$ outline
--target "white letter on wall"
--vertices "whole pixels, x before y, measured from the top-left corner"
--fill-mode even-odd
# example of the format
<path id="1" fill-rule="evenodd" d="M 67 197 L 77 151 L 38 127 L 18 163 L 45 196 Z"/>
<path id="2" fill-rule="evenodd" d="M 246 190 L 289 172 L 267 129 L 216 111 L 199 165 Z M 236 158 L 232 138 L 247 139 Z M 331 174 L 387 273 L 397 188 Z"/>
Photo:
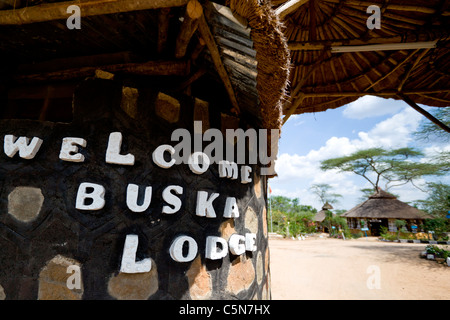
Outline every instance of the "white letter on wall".
<path id="1" fill-rule="evenodd" d="M 221 160 L 223 161 L 219 161 L 219 177 L 224 178 L 230 178 L 234 180 L 238 178 L 238 168 L 236 163 L 225 160 Z"/>
<path id="2" fill-rule="evenodd" d="M 163 206 L 162 212 L 168 214 L 172 214 L 178 211 L 181 207 L 182 203 L 179 197 L 178 197 L 171 192 L 173 190 L 177 195 L 181 195 L 183 192 L 183 188 L 180 186 L 173 185 L 166 187 L 163 192 L 162 195 L 163 200 L 167 202 L 170 206 Z"/>
<path id="3" fill-rule="evenodd" d="M 226 218 L 238 218 L 239 216 L 239 210 L 237 205 L 236 198 L 232 197 L 227 197 L 225 205 L 223 217 Z"/>
<path id="4" fill-rule="evenodd" d="M 234 234 L 230 236 L 229 241 L 229 248 L 231 253 L 235 255 L 239 255 L 243 254 L 246 250 L 245 243 L 245 237 L 241 235 L 237 234 Z"/>
<path id="5" fill-rule="evenodd" d="M 210 160 L 206 154 L 202 152 L 195 152 L 190 155 L 188 162 L 189 167 L 192 172 L 196 174 L 201 174 L 207 171 L 209 167 L 210 163 Z"/>
<path id="6" fill-rule="evenodd" d="M 216 216 L 215 211 L 212 205 L 212 202 L 220 195 L 217 193 L 212 193 L 210 197 L 208 199 L 208 192 L 204 191 L 198 191 L 197 196 L 197 198 L 196 215 L 199 216 L 211 218 L 215 218 Z"/>
<path id="7" fill-rule="evenodd" d="M 122 134 L 119 132 L 112 132 L 109 137 L 108 145 L 106 153 L 106 163 L 125 165 L 134 165 L 135 160 L 134 155 L 130 154 L 125 155 L 121 155 L 120 152 L 122 141 Z"/>
<path id="8" fill-rule="evenodd" d="M 250 183 L 252 180 L 250 173 L 252 172 L 252 168 L 248 166 L 242 166 L 241 169 L 241 183 L 244 184 Z"/>
<path id="9" fill-rule="evenodd" d="M 150 272 L 152 264 L 150 258 L 147 258 L 141 261 L 136 262 L 136 254 L 138 246 L 138 235 L 130 234 L 126 236 L 121 265 L 120 272 L 125 273 L 139 273 Z"/>
<path id="10" fill-rule="evenodd" d="M 151 202 L 152 196 L 152 187 L 150 186 L 146 187 L 145 190 L 145 194 L 143 203 L 140 205 L 137 204 L 139 191 L 139 186 L 134 184 L 129 184 L 127 187 L 126 201 L 129 209 L 134 212 L 142 212 L 146 210 L 149 206 Z"/>
<path id="11" fill-rule="evenodd" d="M 176 160 L 172 158 L 168 163 L 164 158 L 164 152 L 168 152 L 172 155 L 174 155 L 175 151 L 175 150 L 172 146 L 168 145 L 161 145 L 155 149 L 152 155 L 153 162 L 160 167 L 165 169 L 169 168 L 175 164 Z"/>
<path id="12" fill-rule="evenodd" d="M 16 141 L 16 137 L 13 135 L 5 135 L 4 140 L 4 151 L 7 156 L 11 158 L 19 151 L 19 157 L 26 159 L 33 159 L 40 148 L 42 144 L 43 140 L 39 138 L 35 137 L 29 143 L 29 138 L 25 137 L 19 137 Z"/>
<path id="13" fill-rule="evenodd" d="M 60 159 L 65 161 L 76 162 L 84 162 L 85 158 L 81 153 L 78 153 L 78 149 L 77 145 L 82 147 L 85 148 L 87 144 L 87 141 L 81 138 L 71 137 L 65 137 L 67 138 L 63 138 L 63 140 L 59 156 Z"/>
<path id="14" fill-rule="evenodd" d="M 198 250 L 198 246 L 196 242 L 193 238 L 188 236 L 183 235 L 176 238 L 172 243 L 169 251 L 171 257 L 174 261 L 181 262 L 188 262 L 192 261 L 196 257 Z M 188 245 L 187 252 L 186 256 L 183 256 L 183 247 L 186 241 Z"/>
<path id="15" fill-rule="evenodd" d="M 220 259 L 226 256 L 227 255 L 228 247 L 226 240 L 220 237 L 212 236 L 208 236 L 206 240 L 206 248 L 205 257 L 209 259 L 214 260 Z M 220 245 L 221 248 L 219 248 L 219 243 Z"/>
<path id="16" fill-rule="evenodd" d="M 103 208 L 105 204 L 104 196 L 105 194 L 105 188 L 101 185 L 90 183 L 81 183 L 78 189 L 76 201 L 76 209 L 83 210 L 99 210 Z M 84 204 L 86 199 L 92 199 L 92 203 L 88 205 Z M 93 191 L 88 193 L 86 189 L 93 189 Z"/>
<path id="17" fill-rule="evenodd" d="M 252 233 L 246 233 L 245 236 L 245 246 L 247 251 L 255 251 L 257 250 L 256 243 L 256 234 Z"/>

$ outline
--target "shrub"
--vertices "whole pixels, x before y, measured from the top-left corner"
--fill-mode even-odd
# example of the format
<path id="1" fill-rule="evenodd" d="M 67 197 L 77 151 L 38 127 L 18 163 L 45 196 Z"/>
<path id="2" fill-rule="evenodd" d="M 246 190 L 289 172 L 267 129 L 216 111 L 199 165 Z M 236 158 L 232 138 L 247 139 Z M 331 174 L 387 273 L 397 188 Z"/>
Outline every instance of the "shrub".
<path id="1" fill-rule="evenodd" d="M 441 258 L 448 259 L 446 258 L 450 257 L 450 251 L 435 245 L 427 245 L 425 249 L 426 249 L 427 254 L 434 254 L 436 258 Z"/>

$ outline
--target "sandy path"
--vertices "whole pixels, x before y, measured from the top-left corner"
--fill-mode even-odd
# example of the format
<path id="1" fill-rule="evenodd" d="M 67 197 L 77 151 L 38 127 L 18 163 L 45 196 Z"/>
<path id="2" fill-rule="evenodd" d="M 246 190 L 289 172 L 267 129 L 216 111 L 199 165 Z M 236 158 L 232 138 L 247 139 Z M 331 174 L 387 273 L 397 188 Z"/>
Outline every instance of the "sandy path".
<path id="1" fill-rule="evenodd" d="M 424 250 L 426 244 L 391 243 L 362 238 L 357 240 L 343 240 L 324 238 L 310 238 L 301 241 L 274 239 L 269 239 L 272 297 L 274 299 L 314 300 L 318 299 L 345 300 L 357 299 L 368 300 L 377 299 L 402 300 L 417 299 L 450 299 L 450 268 L 429 260 L 419 258 L 420 252 Z"/>

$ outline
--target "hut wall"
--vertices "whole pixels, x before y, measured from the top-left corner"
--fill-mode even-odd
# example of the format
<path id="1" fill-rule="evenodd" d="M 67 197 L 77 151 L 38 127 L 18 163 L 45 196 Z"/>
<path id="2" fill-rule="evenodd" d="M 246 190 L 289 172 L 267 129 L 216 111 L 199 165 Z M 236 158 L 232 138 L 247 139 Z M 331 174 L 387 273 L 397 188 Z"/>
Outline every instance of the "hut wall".
<path id="1" fill-rule="evenodd" d="M 0 153 L 0 277 L 0 293 L 7 299 L 270 299 L 269 260 L 266 215 L 266 177 L 259 175 L 259 165 L 251 165 L 251 183 L 241 183 L 241 171 L 237 180 L 220 177 L 217 164 L 211 164 L 205 173 L 194 173 L 187 164 L 177 164 L 167 169 L 156 165 L 152 155 L 157 147 L 165 144 L 176 145 L 170 138 L 175 129 L 184 128 L 193 134 L 193 120 L 203 120 L 204 128 L 248 128 L 241 118 L 231 122 L 207 102 L 181 95 L 175 96 L 147 87 L 131 88 L 113 80 L 87 79 L 76 88 L 73 101 L 74 113 L 72 123 L 62 123 L 26 120 L 0 120 L 0 139 L 24 137 L 42 139 L 42 144 L 33 152 L 9 156 L 2 149 Z M 230 248 L 229 241 L 232 234 L 249 235 L 250 245 L 243 254 L 234 254 L 221 245 L 209 249 L 207 241 L 222 238 Z M 134 156 L 134 164 L 117 164 L 105 162 L 107 150 L 112 132 L 121 133 L 122 141 L 118 145 L 119 161 L 130 161 L 129 155 Z M 151 201 L 148 208 L 140 212 L 133 212 L 127 202 L 127 196 L 133 202 L 132 192 L 126 194 L 129 184 L 140 186 L 134 202 L 138 206 L 145 206 L 145 188 L 151 186 Z M 216 217 L 209 211 L 207 216 L 198 215 L 199 194 L 202 190 L 210 197 L 215 193 L 219 194 L 212 204 Z M 228 218 L 223 216 L 229 198 L 236 198 L 239 216 Z M 90 183 L 84 194 L 99 193 L 82 199 L 80 206 L 75 205 L 83 183 Z M 85 140 L 85 145 L 79 140 L 72 145 L 63 143 L 63 138 L 80 138 Z M 189 240 L 176 247 L 174 243 L 181 236 L 187 236 Z M 182 193 L 169 189 L 170 195 L 163 192 L 170 186 L 180 186 Z M 83 154 L 84 160 L 69 161 L 61 159 L 62 152 L 67 160 Z M 251 234 L 256 234 L 255 247 L 251 245 Z M 135 273 L 129 273 L 127 262 L 131 264 Z M 173 213 L 165 213 L 175 208 L 180 204 L 179 210 Z M 84 209 L 90 205 L 97 206 L 97 210 Z"/>

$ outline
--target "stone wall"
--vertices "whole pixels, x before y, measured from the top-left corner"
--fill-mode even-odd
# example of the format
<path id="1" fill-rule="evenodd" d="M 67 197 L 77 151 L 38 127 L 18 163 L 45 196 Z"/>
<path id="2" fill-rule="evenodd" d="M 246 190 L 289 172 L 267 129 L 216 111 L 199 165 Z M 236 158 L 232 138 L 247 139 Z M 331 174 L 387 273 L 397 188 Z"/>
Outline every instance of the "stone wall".
<path id="1" fill-rule="evenodd" d="M 185 163 L 167 169 L 157 166 L 152 159 L 152 153 L 159 145 L 176 143 L 170 141 L 171 133 L 177 128 L 185 128 L 192 132 L 194 120 L 203 120 L 203 132 L 211 126 L 223 130 L 230 126 L 247 128 L 248 124 L 242 120 L 222 114 L 212 103 L 185 96 L 179 96 L 149 88 L 125 87 L 117 81 L 100 79 L 88 79 L 80 84 L 74 95 L 74 120 L 70 124 L 21 120 L 0 120 L 0 139 L 5 140 L 6 136 L 29 137 L 28 146 L 33 143 L 32 138 L 37 137 L 43 141 L 35 154 L 24 156 L 18 152 L 13 155 L 0 151 L 0 299 L 270 299 L 269 259 L 266 214 L 266 177 L 259 177 L 259 165 L 252 165 L 252 181 L 247 183 L 220 177 L 217 164 L 212 164 L 205 173 L 195 175 Z M 207 237 L 216 236 L 228 241 L 233 234 L 256 234 L 255 248 L 239 255 L 228 252 L 225 257 L 213 260 L 205 257 Z M 85 182 L 104 186 L 104 206 L 96 210 L 81 210 L 76 208 L 77 195 L 81 184 Z M 151 264 L 150 271 L 133 273 L 121 272 L 127 235 L 136 235 L 138 240 L 134 260 Z M 152 186 L 151 205 L 144 212 L 132 212 L 127 205 L 127 188 L 128 184 L 137 184 L 143 191 L 146 186 Z M 111 132 L 122 133 L 121 154 L 134 154 L 134 165 L 111 164 L 104 160 Z M 170 251 L 174 240 L 182 234 L 194 239 L 199 251 L 192 260 L 187 262 L 174 261 Z M 182 186 L 183 194 L 175 194 L 181 201 L 181 209 L 172 214 L 163 213 L 163 207 L 168 204 L 162 199 L 162 192 L 169 185 Z M 196 215 L 199 191 L 220 194 L 213 203 L 217 216 L 213 218 Z M 81 153 L 83 159 L 67 161 L 60 158 L 63 141 L 67 136 L 85 139 L 86 145 L 77 144 L 77 151 L 66 152 L 69 158 Z M 236 199 L 240 217 L 226 218 L 222 215 L 228 196 Z M 181 256 L 187 256 L 186 242 L 181 249 Z M 140 193 L 138 202 L 143 200 Z"/>

